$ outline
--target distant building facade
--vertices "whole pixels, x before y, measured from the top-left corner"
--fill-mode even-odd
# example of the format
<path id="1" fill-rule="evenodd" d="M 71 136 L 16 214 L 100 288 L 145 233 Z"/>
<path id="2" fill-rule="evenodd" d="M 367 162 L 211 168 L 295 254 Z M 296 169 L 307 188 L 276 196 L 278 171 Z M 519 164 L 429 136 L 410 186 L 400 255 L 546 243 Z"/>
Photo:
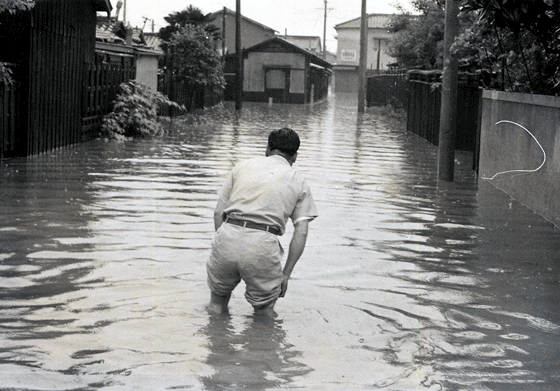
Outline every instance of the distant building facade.
<path id="1" fill-rule="evenodd" d="M 322 56 L 322 48 L 321 41 L 320 37 L 316 36 L 287 35 L 280 35 L 279 37 L 303 49 L 308 51 L 313 54 L 320 57 Z"/>
<path id="2" fill-rule="evenodd" d="M 224 7 L 224 9 L 211 14 L 214 19 L 210 24 L 218 28 L 222 31 L 222 39 L 223 45 L 222 47 L 225 55 L 236 53 L 236 12 Z M 269 39 L 275 37 L 277 31 L 242 15 L 241 16 L 241 48 L 247 48 Z"/>
<path id="3" fill-rule="evenodd" d="M 323 50 L 320 37 L 316 36 L 287 35 L 283 35 L 277 36 L 317 56 L 322 58 L 331 64 L 335 64 L 337 61 L 336 54 L 326 51 L 323 56 Z"/>
<path id="4" fill-rule="evenodd" d="M 276 103 L 308 103 L 324 98 L 328 93 L 329 78 L 331 74 L 331 65 L 319 57 L 279 37 L 276 37 L 244 50 L 243 101 L 266 102 L 270 99 Z"/>
<path id="5" fill-rule="evenodd" d="M 336 26 L 338 44 L 337 53 L 337 64 L 334 69 L 335 73 L 335 92 L 358 92 L 358 70 L 360 58 L 360 30 L 361 18 L 357 18 L 337 25 Z M 369 14 L 367 26 L 367 53 L 366 68 L 381 71 L 390 69 L 391 65 L 396 62 L 396 59 L 390 56 L 387 51 L 389 42 L 392 35 L 388 30 L 388 25 L 394 14 Z"/>

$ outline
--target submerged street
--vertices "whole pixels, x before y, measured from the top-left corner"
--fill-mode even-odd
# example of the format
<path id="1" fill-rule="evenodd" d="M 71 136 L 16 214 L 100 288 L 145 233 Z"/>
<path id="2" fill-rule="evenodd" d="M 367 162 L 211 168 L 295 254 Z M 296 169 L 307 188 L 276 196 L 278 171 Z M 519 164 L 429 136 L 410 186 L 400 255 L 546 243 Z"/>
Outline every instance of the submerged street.
<path id="1" fill-rule="evenodd" d="M 118 143 L 99 140 L 36 157 L 0 161 L 0 390 L 263 390 L 267 389 L 340 390 L 421 390 L 532 391 L 557 390 L 560 383 L 560 230 L 474 174 L 471 153 L 458 152 L 455 183 L 436 183 L 437 148 L 405 130 L 399 122 L 373 110 L 358 116 L 355 97 L 339 94 L 312 105 L 244 104 L 241 114 L 228 105 L 206 110 L 204 124 L 190 125 L 177 118 L 165 137 Z M 311 223 L 307 247 L 295 269 L 287 295 L 276 304 L 277 318 L 255 317 L 244 296 L 243 283 L 234 291 L 228 316 L 211 316 L 204 310 L 209 298 L 205 267 L 213 233 L 212 214 L 218 190 L 227 172 L 240 160 L 264 154 L 268 132 L 284 126 L 293 127 L 303 140 L 295 166 L 309 182 L 321 216 Z M 287 250 L 293 226 L 279 241 Z"/>

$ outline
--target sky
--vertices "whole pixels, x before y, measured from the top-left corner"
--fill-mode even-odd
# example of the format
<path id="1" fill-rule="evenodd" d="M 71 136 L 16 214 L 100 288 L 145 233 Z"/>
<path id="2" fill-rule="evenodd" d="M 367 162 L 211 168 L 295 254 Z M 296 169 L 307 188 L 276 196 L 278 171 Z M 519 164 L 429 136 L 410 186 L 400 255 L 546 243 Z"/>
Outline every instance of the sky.
<path id="1" fill-rule="evenodd" d="M 304 35 L 319 36 L 323 39 L 325 0 L 240 0 L 242 15 L 278 31 L 279 34 L 283 34 L 287 31 L 287 35 Z M 235 11 L 236 7 L 236 0 L 126 0 L 127 11 L 126 18 L 134 27 L 142 27 L 144 23 L 144 17 L 154 20 L 156 32 L 167 24 L 163 18 L 173 12 L 182 11 L 190 5 L 197 7 L 204 13 L 209 13 L 222 10 L 224 6 Z M 335 25 L 360 17 L 362 0 L 327 0 L 327 50 L 336 52 L 336 34 Z M 367 0 L 367 13 L 393 13 L 397 12 L 394 5 L 400 3 L 410 10 L 409 0 Z M 145 31 L 151 31 L 151 21 L 147 21 Z M 115 12 L 117 0 L 111 0 Z M 120 20 L 124 15 L 121 9 Z"/>

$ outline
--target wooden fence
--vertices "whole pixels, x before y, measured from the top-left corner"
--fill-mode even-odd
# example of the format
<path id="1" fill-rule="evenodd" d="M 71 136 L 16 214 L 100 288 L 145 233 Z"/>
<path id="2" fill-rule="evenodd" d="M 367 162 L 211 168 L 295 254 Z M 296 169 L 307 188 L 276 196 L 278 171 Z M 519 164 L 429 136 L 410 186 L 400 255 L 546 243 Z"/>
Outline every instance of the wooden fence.
<path id="1" fill-rule="evenodd" d="M 131 80 L 135 77 L 135 69 L 132 61 L 127 61 L 124 59 L 119 63 L 112 62 L 108 63 L 100 62 L 89 64 L 86 73 L 85 82 L 82 99 L 82 139 L 85 140 L 95 137 L 105 115 L 111 112 L 113 108 L 113 102 L 119 92 L 119 85 L 124 82 Z"/>
<path id="2" fill-rule="evenodd" d="M 82 92 L 86 64 L 93 61 L 94 54 L 95 14 L 88 3 L 75 1 L 38 1 L 30 14 L 31 18 L 28 38 L 22 40 L 21 45 L 28 45 L 28 62 L 23 67 L 26 71 L 25 86 L 21 92 L 22 101 L 21 124 L 27 129 L 26 140 L 21 142 L 26 146 L 26 156 L 35 155 L 77 143 L 82 141 L 80 116 Z"/>
<path id="3" fill-rule="evenodd" d="M 367 86 L 366 99 L 368 107 L 375 106 L 384 106 L 389 104 L 396 108 L 402 109 L 406 107 L 407 93 L 408 85 L 406 77 L 406 71 L 390 71 L 383 73 L 367 77 Z"/>
<path id="4" fill-rule="evenodd" d="M 441 102 L 441 71 L 408 71 L 407 122 L 407 129 L 435 145 L 439 144 L 439 133 Z M 479 88 L 478 75 L 464 73 L 459 75 L 459 82 L 457 102 L 456 150 L 476 151 L 479 129 L 479 115 L 482 90 Z"/>
<path id="5" fill-rule="evenodd" d="M 213 106 L 219 103 L 223 98 L 223 94 L 219 94 L 212 92 L 210 88 L 195 85 L 177 81 L 173 79 L 169 72 L 166 73 L 160 76 L 158 83 L 158 91 L 165 95 L 174 102 L 184 106 L 190 112 L 207 107 Z M 176 114 L 173 108 L 162 107 L 160 110 L 160 115 L 167 116 L 172 116 Z"/>
<path id="6" fill-rule="evenodd" d="M 0 160 L 15 155 L 17 152 L 17 142 L 16 138 L 17 132 L 17 105 L 18 84 L 8 84 L 0 83 Z"/>

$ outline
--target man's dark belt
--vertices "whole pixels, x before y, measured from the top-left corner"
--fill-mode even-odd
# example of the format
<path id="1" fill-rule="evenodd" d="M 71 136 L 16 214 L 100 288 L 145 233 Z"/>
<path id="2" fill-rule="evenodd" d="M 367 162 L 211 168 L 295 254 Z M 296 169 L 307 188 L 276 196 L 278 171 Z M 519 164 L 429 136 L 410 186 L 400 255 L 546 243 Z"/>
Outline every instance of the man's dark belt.
<path id="1" fill-rule="evenodd" d="M 281 231 L 278 227 L 269 225 L 245 220 L 235 219 L 229 216 L 226 216 L 225 221 L 227 223 L 238 226 L 265 231 L 277 235 L 281 235 Z"/>

